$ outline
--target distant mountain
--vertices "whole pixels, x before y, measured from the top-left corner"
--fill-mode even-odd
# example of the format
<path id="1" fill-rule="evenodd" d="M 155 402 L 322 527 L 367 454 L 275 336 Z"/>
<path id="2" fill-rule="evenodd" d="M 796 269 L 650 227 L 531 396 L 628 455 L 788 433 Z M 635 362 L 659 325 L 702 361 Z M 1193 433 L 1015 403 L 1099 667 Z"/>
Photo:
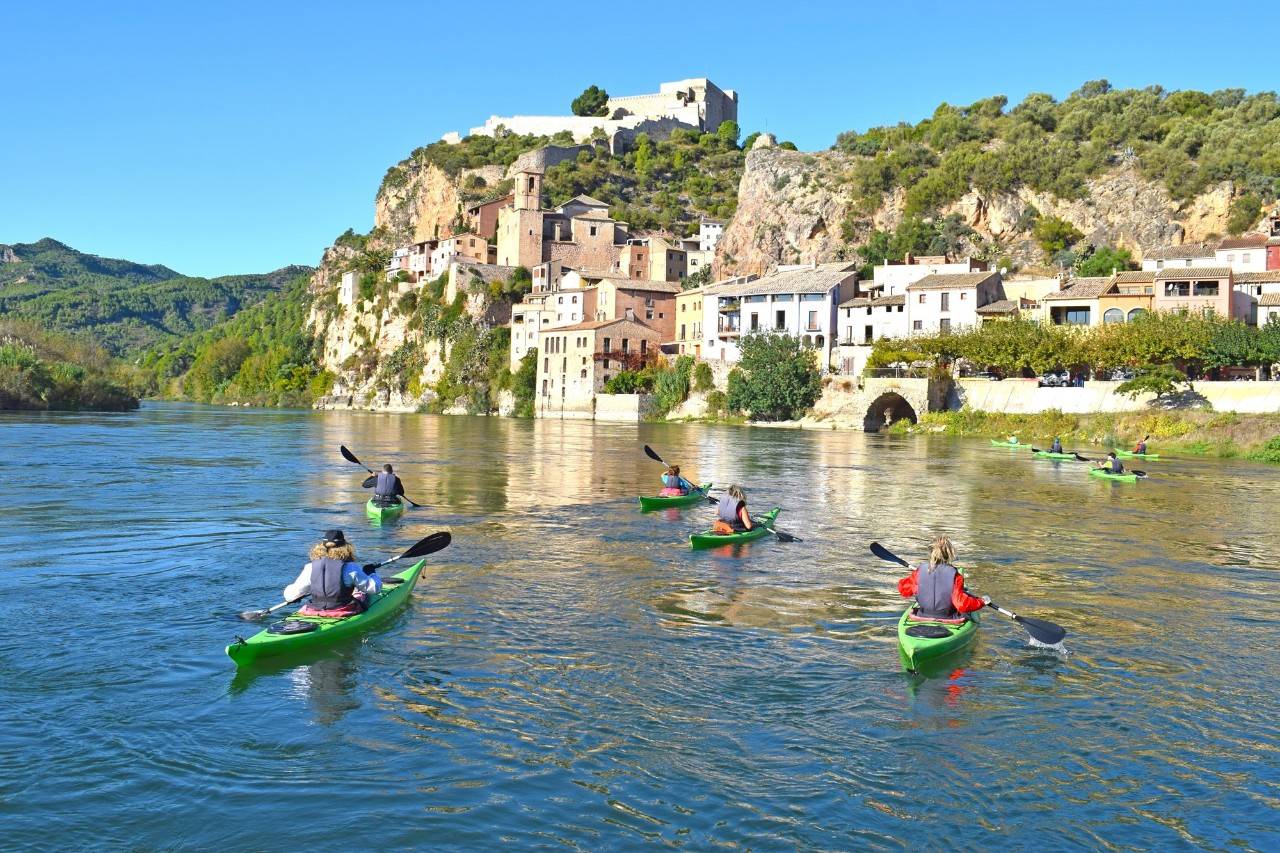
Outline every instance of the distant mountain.
<path id="1" fill-rule="evenodd" d="M 132 356 L 159 343 L 208 328 L 276 292 L 297 276 L 310 274 L 312 268 L 294 265 L 264 274 L 237 275 L 214 278 L 187 277 L 162 265 L 145 265 L 83 253 L 47 237 L 32 244 L 0 245 L 0 316 L 33 320 L 44 328 L 76 334 L 98 344 L 115 356 Z"/>

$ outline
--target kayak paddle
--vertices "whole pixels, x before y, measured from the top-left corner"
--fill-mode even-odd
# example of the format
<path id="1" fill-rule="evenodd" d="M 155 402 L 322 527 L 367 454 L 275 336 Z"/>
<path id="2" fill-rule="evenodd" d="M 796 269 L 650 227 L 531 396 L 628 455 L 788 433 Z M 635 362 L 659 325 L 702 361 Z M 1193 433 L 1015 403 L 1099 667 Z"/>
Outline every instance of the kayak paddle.
<path id="1" fill-rule="evenodd" d="M 987 606 L 1008 617 L 1021 625 L 1033 639 L 1045 645 L 1057 645 L 1066 637 L 1066 630 L 1054 623 L 1044 620 L 1021 616 L 990 602 Z M 913 568 L 909 563 L 891 552 L 877 542 L 871 542 L 870 549 L 874 555 L 887 561 L 896 563 L 907 568 Z"/>
<path id="2" fill-rule="evenodd" d="M 442 550 L 451 543 L 451 534 L 445 531 L 440 531 L 424 538 L 399 555 L 371 566 L 366 572 L 373 571 L 390 563 L 409 558 L 425 556 Z M 264 610 L 257 610 L 245 611 L 239 614 L 240 618 L 247 621 L 255 621 L 286 606 L 303 600 L 307 595 L 291 601 L 284 601 Z"/>
<path id="3" fill-rule="evenodd" d="M 340 445 L 340 451 L 342 456 L 349 461 L 362 467 L 370 474 L 376 477 L 376 472 L 366 466 L 344 445 Z M 405 495 L 400 495 L 404 500 L 412 506 L 418 508 L 422 508 L 422 506 Z M 366 485 L 363 487 L 370 487 Z"/>

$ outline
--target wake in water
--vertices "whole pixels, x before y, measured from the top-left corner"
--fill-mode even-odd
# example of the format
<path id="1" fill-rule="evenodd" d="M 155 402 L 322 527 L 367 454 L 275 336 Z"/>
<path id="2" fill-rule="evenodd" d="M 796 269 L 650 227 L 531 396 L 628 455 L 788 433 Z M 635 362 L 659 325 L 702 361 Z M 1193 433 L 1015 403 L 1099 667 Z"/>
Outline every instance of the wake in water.
<path id="1" fill-rule="evenodd" d="M 1069 651 L 1065 645 L 1065 640 L 1054 644 L 1046 644 L 1029 635 L 1028 640 L 1030 647 L 1048 650 L 1065 659 L 1070 655 Z"/>

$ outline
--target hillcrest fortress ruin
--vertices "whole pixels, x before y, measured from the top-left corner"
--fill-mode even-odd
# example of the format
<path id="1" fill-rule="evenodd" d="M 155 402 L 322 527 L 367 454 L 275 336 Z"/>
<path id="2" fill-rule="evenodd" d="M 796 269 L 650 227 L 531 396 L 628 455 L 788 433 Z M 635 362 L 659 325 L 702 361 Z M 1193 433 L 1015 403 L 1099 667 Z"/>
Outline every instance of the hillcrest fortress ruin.
<path id="1" fill-rule="evenodd" d="M 715 131 L 723 121 L 737 121 L 738 95 L 734 90 L 722 90 L 707 78 L 693 78 L 661 84 L 657 93 L 608 98 L 604 117 L 577 116 L 491 116 L 482 126 L 471 128 L 470 135 L 496 136 L 500 128 L 521 135 L 552 136 L 561 132 L 569 132 L 575 142 L 586 142 L 599 127 L 609 139 L 612 150 L 623 147 L 640 132 L 654 139 L 667 138 L 673 130 L 684 128 L 705 132 Z M 441 137 L 445 143 L 458 143 L 462 137 L 456 132 L 450 132 Z"/>

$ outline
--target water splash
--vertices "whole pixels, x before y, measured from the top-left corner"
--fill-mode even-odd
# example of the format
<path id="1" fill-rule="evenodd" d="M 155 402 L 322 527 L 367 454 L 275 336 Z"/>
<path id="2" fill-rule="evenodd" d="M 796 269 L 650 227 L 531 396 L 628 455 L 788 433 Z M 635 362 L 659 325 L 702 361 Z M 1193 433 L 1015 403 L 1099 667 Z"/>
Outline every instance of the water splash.
<path id="1" fill-rule="evenodd" d="M 1060 641 L 1054 644 L 1046 644 L 1029 635 L 1028 642 L 1030 647 L 1051 651 L 1064 659 L 1069 657 L 1070 653 L 1065 645 L 1065 641 Z"/>

